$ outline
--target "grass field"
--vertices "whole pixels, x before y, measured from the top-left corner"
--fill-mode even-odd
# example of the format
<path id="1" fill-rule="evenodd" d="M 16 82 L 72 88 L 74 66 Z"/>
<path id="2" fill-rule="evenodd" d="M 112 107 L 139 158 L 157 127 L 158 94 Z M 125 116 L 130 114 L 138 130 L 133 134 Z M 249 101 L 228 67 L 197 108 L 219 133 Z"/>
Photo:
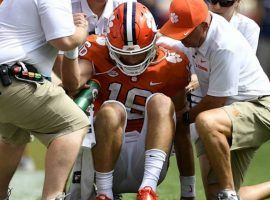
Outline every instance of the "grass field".
<path id="1" fill-rule="evenodd" d="M 44 158 L 45 150 L 38 142 L 33 142 L 30 146 L 30 153 L 33 157 L 36 163 L 36 165 L 39 171 L 30 173 L 31 172 L 17 172 L 13 180 L 11 185 L 13 189 L 11 200 L 38 200 L 40 196 L 41 192 L 42 184 L 44 176 L 42 169 L 44 162 Z M 249 185 L 259 183 L 265 181 L 270 180 L 270 175 L 269 171 L 270 167 L 270 143 L 266 143 L 257 153 L 255 157 L 252 162 L 245 181 L 244 185 Z M 159 198 L 161 200 L 179 200 L 179 188 L 178 175 L 176 163 L 174 157 L 172 157 L 171 160 L 169 171 L 165 180 L 158 188 Z M 196 162 L 196 174 L 197 182 L 196 186 L 197 200 L 205 200 L 198 164 Z M 124 200 L 130 200 L 135 199 L 135 194 L 124 194 Z"/>

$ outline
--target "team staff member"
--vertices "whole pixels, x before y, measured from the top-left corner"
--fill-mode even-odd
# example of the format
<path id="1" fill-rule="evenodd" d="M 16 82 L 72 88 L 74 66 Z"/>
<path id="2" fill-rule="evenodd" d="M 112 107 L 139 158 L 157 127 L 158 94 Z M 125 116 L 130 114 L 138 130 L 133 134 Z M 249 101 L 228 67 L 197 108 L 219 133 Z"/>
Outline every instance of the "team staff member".
<path id="1" fill-rule="evenodd" d="M 25 77 L 26 82 L 15 79 L 13 75 L 7 74 L 7 70 L 16 65 L 22 68 L 24 72 L 36 70 L 45 77 L 50 76 L 52 67 L 58 50 L 63 50 L 65 51 L 73 49 L 84 41 L 87 35 L 87 22 L 83 15 L 76 15 L 73 23 L 73 17 L 71 11 L 71 2 L 67 0 L 52 1 L 48 0 L 29 0 L 25 1 L 15 0 L 3 0 L 0 6 L 0 65 L 1 73 L 0 94 L 0 141 L 0 199 L 6 199 L 9 183 L 17 167 L 26 144 L 30 139 L 30 132 L 44 144 L 47 148 L 45 168 L 45 178 L 42 196 L 42 200 L 60 199 L 64 198 L 62 194 L 67 177 L 77 155 L 83 137 L 87 131 L 89 123 L 87 117 L 65 93 L 62 88 L 57 87 L 50 82 L 44 79 L 43 83 L 34 81 L 29 83 Z"/>
<path id="2" fill-rule="evenodd" d="M 238 190 L 243 180 L 244 175 L 255 150 L 265 141 L 269 139 L 268 131 L 269 133 L 269 110 L 266 109 L 269 105 L 270 84 L 267 77 L 264 73 L 252 49 L 244 37 L 237 31 L 223 18 L 213 13 L 209 13 L 206 4 L 201 0 L 182 1 L 174 0 L 170 6 L 171 19 L 161 28 L 161 33 L 175 39 L 181 40 L 186 47 L 191 47 L 193 54 L 192 54 L 195 65 L 195 71 L 198 77 L 203 96 L 199 104 L 183 115 L 183 119 L 185 123 L 193 122 L 197 116 L 197 129 L 205 147 L 207 155 L 211 163 L 211 167 L 217 175 L 209 174 L 208 179 L 208 184 L 211 184 L 211 191 L 207 191 L 207 198 L 213 199 L 212 193 L 218 192 L 217 199 L 238 199 L 235 190 Z M 249 118 L 254 115 L 267 126 L 258 126 L 258 129 L 252 131 L 251 127 L 257 126 L 259 122 Z M 261 193 L 256 195 L 255 199 L 265 198 L 266 193 Z M 238 101 L 242 103 L 235 103 L 230 106 L 226 106 L 221 109 L 209 110 L 231 104 Z M 248 133 L 252 137 L 247 137 L 241 134 Z M 201 12 L 198 16 L 196 11 L 198 7 Z M 231 146 L 228 145 L 227 139 L 232 142 Z M 254 137 L 258 139 L 250 141 L 249 139 Z M 242 131 L 241 126 L 247 128 Z M 200 150 L 204 154 L 202 146 Z M 232 133 L 232 122 L 234 129 Z M 261 116 L 256 115 L 260 112 Z M 189 19 L 185 21 L 180 19 Z M 207 110 L 211 111 L 201 113 Z"/>
<path id="3" fill-rule="evenodd" d="M 238 11 L 240 4 L 241 0 L 208 0 L 207 2 L 210 10 L 213 12 L 222 16 L 245 37 L 251 46 L 255 54 L 257 49 L 259 37 L 260 29 L 256 22 L 241 14 Z M 183 151 L 187 152 L 187 147 L 181 143 L 187 143 L 187 141 L 183 139 L 183 135 L 179 136 L 182 139 L 178 139 L 176 134 L 176 141 L 175 145 L 176 153 L 178 160 L 179 164 L 178 164 L 180 171 L 181 177 L 180 176 L 182 190 L 184 190 L 183 186 L 184 184 L 183 180 L 193 179 L 195 178 L 191 176 L 187 178 L 187 175 L 192 175 L 193 170 L 189 165 L 187 159 L 181 159 L 181 147 L 183 147 Z M 191 74 L 191 80 L 189 84 L 186 88 L 187 92 L 191 91 L 191 105 L 196 105 L 201 99 L 202 95 L 199 86 L 198 79 L 191 65 L 192 76 Z M 179 41 L 163 36 L 158 39 L 157 44 L 175 50 L 173 51 L 182 50 L 186 51 L 186 55 L 190 55 L 190 59 L 192 62 L 192 53 L 189 52 L 189 48 L 184 47 L 182 43 Z M 201 172 L 206 192 L 208 190 L 207 178 L 209 171 L 209 162 L 206 155 L 199 155 L 201 168 Z M 201 141 L 197 139 L 198 135 L 193 122 L 190 126 L 191 138 L 199 143 Z M 181 172 L 184 167 L 182 166 L 186 166 L 186 172 Z M 241 188 L 243 189 L 243 194 L 245 194 L 245 188 Z M 183 164 L 181 164 L 181 160 L 185 160 Z M 189 153 L 192 154 L 192 151 Z"/>
<path id="4" fill-rule="evenodd" d="M 227 1 L 219 0 L 207 0 L 209 8 L 209 10 L 224 17 L 227 21 L 231 24 L 246 38 L 248 42 L 251 46 L 255 53 L 256 53 L 257 50 L 260 31 L 260 28 L 256 22 L 249 18 L 239 13 L 238 10 L 241 3 L 241 0 L 225 0 Z"/>

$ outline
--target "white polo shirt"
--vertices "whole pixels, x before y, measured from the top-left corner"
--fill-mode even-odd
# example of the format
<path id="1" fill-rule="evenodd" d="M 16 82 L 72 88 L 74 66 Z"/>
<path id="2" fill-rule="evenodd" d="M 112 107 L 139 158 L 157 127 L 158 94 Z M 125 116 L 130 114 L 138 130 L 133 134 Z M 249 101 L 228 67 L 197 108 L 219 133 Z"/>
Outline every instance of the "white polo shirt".
<path id="1" fill-rule="evenodd" d="M 208 32 L 207 37 L 203 44 L 198 48 L 192 48 L 192 52 L 195 66 L 195 73 L 197 74 L 203 96 L 208 95 L 213 96 L 228 97 L 228 104 L 234 101 L 250 100 L 262 95 L 270 95 L 270 83 L 250 45 L 240 32 L 235 29 L 222 17 L 211 12 L 212 20 Z"/>
<path id="2" fill-rule="evenodd" d="M 49 0 L 4 0 L 0 6 L 0 64 L 7 63 L 12 63 L 16 61 L 23 61 L 33 65 L 39 70 L 39 72 L 45 76 L 50 76 L 54 61 L 58 51 L 47 42 L 48 41 L 58 38 L 72 35 L 75 31 L 75 26 L 74 26 L 70 0 L 59 0 L 55 1 Z"/>
<path id="3" fill-rule="evenodd" d="M 246 38 L 248 42 L 251 46 L 254 52 L 256 53 L 258 45 L 259 36 L 260 30 L 260 28 L 256 22 L 249 18 L 239 13 L 235 13 L 232 17 L 230 21 L 230 25 L 231 24 Z"/>
<path id="4" fill-rule="evenodd" d="M 93 12 L 89 6 L 87 0 L 72 0 L 72 5 L 73 13 L 82 12 L 86 14 L 89 25 L 89 29 L 88 30 L 90 34 L 99 34 L 97 35 L 105 34 L 106 32 L 106 27 L 109 20 L 109 18 L 113 11 L 118 5 L 127 0 L 107 0 L 107 2 L 103 12 L 99 19 L 95 13 L 93 13 Z"/>

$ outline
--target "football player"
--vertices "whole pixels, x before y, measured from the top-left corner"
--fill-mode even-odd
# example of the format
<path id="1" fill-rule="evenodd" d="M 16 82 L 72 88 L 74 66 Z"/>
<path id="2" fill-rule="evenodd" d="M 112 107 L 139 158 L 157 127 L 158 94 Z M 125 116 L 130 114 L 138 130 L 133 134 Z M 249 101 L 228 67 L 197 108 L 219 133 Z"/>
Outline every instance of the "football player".
<path id="1" fill-rule="evenodd" d="M 90 79 L 98 80 L 101 86 L 101 92 L 94 104 L 95 108 L 94 129 L 96 140 L 96 144 L 93 149 L 93 157 L 96 177 L 97 195 L 96 199 L 113 199 L 113 193 L 137 193 L 137 200 L 151 200 L 158 199 L 156 192 L 157 185 L 164 179 L 167 171 L 169 158 L 175 131 L 175 112 L 185 110 L 185 88 L 188 83 L 188 60 L 184 53 L 180 52 L 176 53 L 155 46 L 156 38 L 156 26 L 153 16 L 145 6 L 136 2 L 129 1 L 118 6 L 111 15 L 106 37 L 93 35 L 89 36 L 79 53 L 81 59 L 65 57 L 62 73 L 62 79 L 65 89 L 71 93 L 84 87 L 85 83 Z"/>

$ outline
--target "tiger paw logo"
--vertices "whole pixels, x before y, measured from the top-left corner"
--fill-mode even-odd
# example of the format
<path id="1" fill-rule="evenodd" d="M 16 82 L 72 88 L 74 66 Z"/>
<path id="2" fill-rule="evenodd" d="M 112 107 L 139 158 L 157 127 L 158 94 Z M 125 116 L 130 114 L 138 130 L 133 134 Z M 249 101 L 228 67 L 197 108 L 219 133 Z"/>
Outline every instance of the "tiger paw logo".
<path id="1" fill-rule="evenodd" d="M 157 29 L 155 21 L 152 15 L 148 10 L 145 14 L 147 21 L 146 20 L 148 28 L 151 28 L 153 32 L 157 32 Z"/>
<path id="2" fill-rule="evenodd" d="M 166 60 L 172 63 L 178 63 L 182 62 L 182 59 L 180 55 L 176 53 L 172 52 L 174 53 L 169 53 L 169 54 L 166 58 Z"/>
<path id="3" fill-rule="evenodd" d="M 170 19 L 172 23 L 177 23 L 179 20 L 178 14 L 177 16 L 175 13 L 171 13 L 170 15 Z"/>
<path id="4" fill-rule="evenodd" d="M 109 20 L 106 32 L 107 34 L 110 33 L 110 28 L 114 27 L 113 26 L 113 20 L 115 19 L 115 15 L 111 15 L 109 19 Z"/>

